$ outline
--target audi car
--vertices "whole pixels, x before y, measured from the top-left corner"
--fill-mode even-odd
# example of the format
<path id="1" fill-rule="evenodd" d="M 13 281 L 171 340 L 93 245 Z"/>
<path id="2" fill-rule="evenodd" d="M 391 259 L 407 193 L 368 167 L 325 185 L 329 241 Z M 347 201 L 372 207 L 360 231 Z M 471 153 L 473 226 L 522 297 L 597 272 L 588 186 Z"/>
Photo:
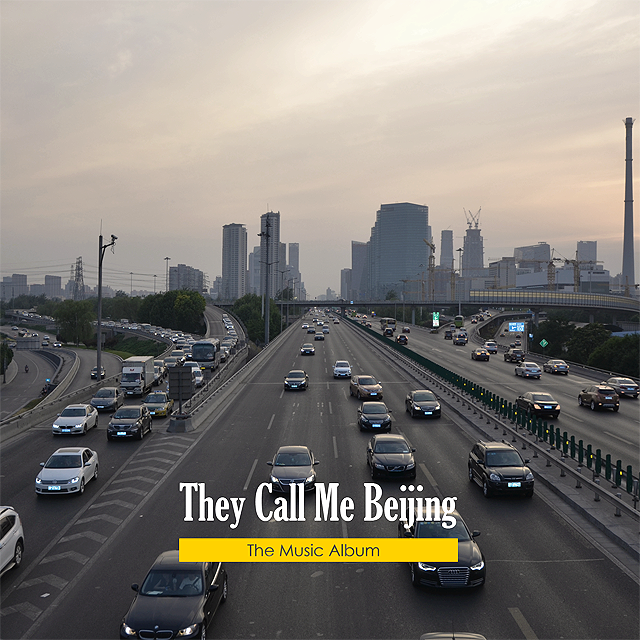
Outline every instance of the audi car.
<path id="1" fill-rule="evenodd" d="M 404 436 L 392 434 L 377 434 L 372 437 L 367 446 L 367 463 L 370 469 L 371 479 L 382 477 L 393 479 L 397 478 L 404 479 L 416 479 L 416 465 L 414 456 L 415 448 L 410 447 Z"/>
<path id="2" fill-rule="evenodd" d="M 266 463 L 272 467 L 270 479 L 273 490 L 284 493 L 289 492 L 292 485 L 303 484 L 305 492 L 315 488 L 316 472 L 314 468 L 320 462 L 314 458 L 312 453 L 307 446 L 290 445 L 280 447 L 272 460 Z"/>
<path id="3" fill-rule="evenodd" d="M 523 494 L 527 497 L 532 497 L 534 490 L 534 477 L 532 471 L 527 465 L 528 459 L 523 460 L 517 449 L 508 443 L 479 441 L 473 446 L 468 459 L 468 469 L 469 481 L 478 483 L 482 488 L 484 496 L 488 498 L 495 494 Z"/>
<path id="4" fill-rule="evenodd" d="M 88 404 L 73 404 L 66 407 L 58 416 L 55 420 L 52 426 L 52 431 L 53 435 L 68 434 L 79 434 L 83 435 L 87 433 L 88 429 L 93 428 L 98 426 L 98 413 L 95 407 Z"/>
<path id="5" fill-rule="evenodd" d="M 540 417 L 548 416 L 557 419 L 560 413 L 560 404 L 548 393 L 533 391 L 535 392 L 527 392 L 517 397 L 515 403 L 518 408 L 530 414 Z"/>
<path id="6" fill-rule="evenodd" d="M 384 402 L 363 402 L 358 409 L 358 415 L 357 424 L 361 430 L 366 430 L 391 431 L 391 420 L 390 411 L 386 406 Z"/>
<path id="7" fill-rule="evenodd" d="M 98 453 L 88 448 L 76 447 L 58 448 L 46 462 L 39 463 L 42 468 L 35 480 L 35 490 L 38 495 L 48 494 L 52 495 L 56 494 L 83 493 L 86 485 L 89 481 L 98 477 Z"/>
<path id="8" fill-rule="evenodd" d="M 428 417 L 439 418 L 441 415 L 441 407 L 440 402 L 435 394 L 430 390 L 423 389 L 410 391 L 405 398 L 405 403 L 406 411 L 409 412 L 412 418 L 419 417 Z"/>

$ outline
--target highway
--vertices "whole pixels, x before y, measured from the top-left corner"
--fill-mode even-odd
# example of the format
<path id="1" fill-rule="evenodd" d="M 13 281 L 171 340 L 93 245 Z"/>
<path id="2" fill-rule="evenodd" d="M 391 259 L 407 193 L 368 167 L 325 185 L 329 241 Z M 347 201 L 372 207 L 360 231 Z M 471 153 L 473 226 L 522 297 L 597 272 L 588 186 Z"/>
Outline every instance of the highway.
<path id="1" fill-rule="evenodd" d="M 209 628 L 209 636 L 227 638 L 416 638 L 429 631 L 476 632 L 491 638 L 638 638 L 638 584 L 540 498 L 484 499 L 480 488 L 468 480 L 466 462 L 475 436 L 444 408 L 441 420 L 412 420 L 404 410 L 404 396 L 416 384 L 406 373 L 366 345 L 346 322 L 331 326 L 325 340 L 315 342 L 316 356 L 300 356 L 299 347 L 309 339 L 297 323 L 273 346 L 245 382 L 233 388 L 208 421 L 193 433 L 167 434 L 165 419 L 154 422 L 154 433 L 139 442 L 106 442 L 106 420 L 80 440 L 69 437 L 52 438 L 49 422 L 5 443 L 0 450 L 2 503 L 16 506 L 24 522 L 26 547 L 24 565 L 2 577 L 2 638 L 117 638 L 120 621 L 134 596 L 129 585 L 140 581 L 159 552 L 177 547 L 179 537 L 308 537 L 396 537 L 396 524 L 385 520 L 363 522 L 363 484 L 370 481 L 364 453 L 369 436 L 356 428 L 357 400 L 349 396 L 349 382 L 331 377 L 334 360 L 349 359 L 354 373 L 372 373 L 384 386 L 384 400 L 393 411 L 393 432 L 404 434 L 417 450 L 418 483 L 424 486 L 424 495 L 456 496 L 458 509 L 470 528 L 482 531 L 479 542 L 487 561 L 487 582 L 484 588 L 466 591 L 431 591 L 411 586 L 408 565 L 364 563 L 228 564 L 230 595 Z M 339 493 L 354 498 L 356 517 L 350 522 L 314 522 L 313 500 L 307 501 L 304 522 L 261 522 L 252 509 L 257 486 L 269 477 L 267 462 L 284 443 L 309 445 L 319 462 L 318 482 L 340 482 Z M 97 450 L 100 458 L 100 479 L 89 484 L 83 496 L 36 497 L 33 484 L 39 465 L 57 447 L 78 443 Z M 522 388 L 546 382 L 515 379 L 512 366 L 494 358 L 488 363 L 470 361 L 470 346 L 456 348 L 441 338 L 413 330 L 410 345 L 439 355 L 448 368 L 464 367 L 470 379 L 483 374 L 488 386 L 502 386 L 515 396 Z M 185 499 L 178 486 L 186 482 L 206 483 L 207 495 L 248 498 L 238 527 L 232 530 L 227 522 L 185 522 Z M 547 390 L 563 389 L 561 422 L 598 426 L 605 418 L 612 431 L 637 445 L 637 420 L 633 401 L 625 402 L 618 413 L 594 414 L 569 407 L 576 380 L 554 377 Z M 304 367 L 311 379 L 307 392 L 284 392 L 282 381 L 287 371 Z M 381 481 L 385 496 L 403 496 L 398 483 Z"/>

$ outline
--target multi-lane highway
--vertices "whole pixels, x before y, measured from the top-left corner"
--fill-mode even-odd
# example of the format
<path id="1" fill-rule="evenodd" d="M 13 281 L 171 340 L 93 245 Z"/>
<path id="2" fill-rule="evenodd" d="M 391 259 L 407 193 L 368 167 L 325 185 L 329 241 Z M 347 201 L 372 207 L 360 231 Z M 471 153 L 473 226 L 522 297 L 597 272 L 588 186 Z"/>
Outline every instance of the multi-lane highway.
<path id="1" fill-rule="evenodd" d="M 179 537 L 313 538 L 396 537 L 396 524 L 385 520 L 363 522 L 363 485 L 370 480 L 364 452 L 369 436 L 356 427 L 357 400 L 349 396 L 349 381 L 332 379 L 332 365 L 336 359 L 349 359 L 354 373 L 372 373 L 384 386 L 384 400 L 393 411 L 393 432 L 404 434 L 416 450 L 419 483 L 425 495 L 456 496 L 458 509 L 470 527 L 483 532 L 478 540 L 487 560 L 487 582 L 483 588 L 469 591 L 428 591 L 411 586 L 408 565 L 364 563 L 228 564 L 230 595 L 210 626 L 208 636 L 227 638 L 418 638 L 427 631 L 477 632 L 489 638 L 638 638 L 638 584 L 538 497 L 487 500 L 467 476 L 467 456 L 475 438 L 445 408 L 441 420 L 412 420 L 404 410 L 404 395 L 417 384 L 406 372 L 368 347 L 355 328 L 344 322 L 331 326 L 325 340 L 315 342 L 316 356 L 300 356 L 300 345 L 309 339 L 298 323 L 277 340 L 241 384 L 233 385 L 205 424 L 193 433 L 166 434 L 166 420 L 155 421 L 153 434 L 140 442 L 106 442 L 104 423 L 84 437 L 52 439 L 48 422 L 1 446 L 2 504 L 10 503 L 22 514 L 27 549 L 22 567 L 2 577 L 2 638 L 116 638 L 121 620 L 133 596 L 130 585 L 141 580 L 160 551 L 177 548 Z M 313 500 L 307 502 L 304 522 L 260 521 L 252 504 L 258 485 L 269 478 L 268 462 L 278 447 L 287 444 L 307 444 L 321 463 L 317 466 L 318 482 L 340 482 L 339 494 L 354 498 L 356 517 L 350 522 L 314 521 Z M 574 377 L 524 381 L 513 377 L 513 367 L 494 357 L 489 363 L 470 361 L 469 347 L 453 347 L 447 340 L 413 330 L 410 344 L 437 355 L 450 370 L 459 368 L 515 397 L 523 387 L 548 385 L 564 405 L 560 420 L 587 427 L 593 416 L 637 447 L 635 402 L 624 403 L 618 414 L 595 414 L 575 408 Z M 89 484 L 83 496 L 37 498 L 32 486 L 39 465 L 56 447 L 78 443 L 95 449 L 100 455 L 100 479 Z M 208 497 L 248 498 L 238 528 L 231 529 L 228 522 L 185 522 L 185 497 L 179 486 L 186 482 L 205 483 Z M 308 392 L 284 392 L 282 380 L 288 370 L 304 368 L 311 378 Z M 398 483 L 381 481 L 385 496 L 403 496 Z"/>

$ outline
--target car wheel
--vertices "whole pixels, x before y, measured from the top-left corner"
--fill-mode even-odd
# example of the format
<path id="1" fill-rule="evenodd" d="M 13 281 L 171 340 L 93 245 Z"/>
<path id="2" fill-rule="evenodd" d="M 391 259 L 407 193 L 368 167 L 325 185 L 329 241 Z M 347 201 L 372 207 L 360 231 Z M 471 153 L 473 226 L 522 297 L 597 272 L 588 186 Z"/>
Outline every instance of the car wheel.
<path id="1" fill-rule="evenodd" d="M 222 587 L 221 603 L 223 603 L 227 600 L 228 594 L 228 580 L 226 575 L 225 575 Z"/>
<path id="2" fill-rule="evenodd" d="M 144 434 L 144 427 L 142 424 L 139 429 L 138 440 L 143 440 Z"/>
<path id="3" fill-rule="evenodd" d="M 415 418 L 415 412 L 413 408 L 410 411 L 410 415 L 412 419 Z"/>
<path id="4" fill-rule="evenodd" d="M 483 495 L 487 498 L 491 497 L 491 491 L 486 480 L 486 478 L 483 482 Z"/>
<path id="5" fill-rule="evenodd" d="M 85 484 L 84 477 L 81 481 L 79 489 L 79 494 L 83 494 L 85 489 Z"/>
<path id="6" fill-rule="evenodd" d="M 201 632 L 199 636 L 199 640 L 206 640 L 206 621 L 203 620 L 201 627 Z"/>
<path id="7" fill-rule="evenodd" d="M 373 465 L 371 465 L 370 468 L 370 473 L 371 479 L 375 479 L 375 470 Z"/>
<path id="8" fill-rule="evenodd" d="M 98 476 L 98 472 L 99 468 L 97 464 L 94 471 L 93 478 L 95 480 L 97 480 Z"/>
<path id="9" fill-rule="evenodd" d="M 87 428 L 86 423 L 84 423 L 83 428 L 82 435 L 86 435 L 87 433 Z"/>
<path id="10" fill-rule="evenodd" d="M 525 497 L 529 499 L 533 497 L 534 491 L 533 489 L 525 493 Z"/>
<path id="11" fill-rule="evenodd" d="M 596 410 L 596 406 L 594 401 L 592 400 L 590 404 L 590 408 L 593 412 L 594 411 Z"/>
<path id="12" fill-rule="evenodd" d="M 353 397 L 354 393 L 353 395 L 353 391 L 350 387 L 350 396 Z"/>
<path id="13" fill-rule="evenodd" d="M 152 423 L 150 420 L 148 431 L 150 433 L 152 433 Z"/>
<path id="14" fill-rule="evenodd" d="M 107 441 L 111 441 L 112 439 L 112 438 L 108 433 L 107 435 Z"/>
<path id="15" fill-rule="evenodd" d="M 619 410 L 619 406 L 617 406 L 613 408 L 614 412 L 618 412 Z"/>
<path id="16" fill-rule="evenodd" d="M 518 373 L 518 371 L 516 368 L 515 370 L 515 374 L 517 377 Z"/>
<path id="17" fill-rule="evenodd" d="M 579 406 L 583 406 L 583 401 L 581 396 L 578 396 L 578 402 Z"/>
<path id="18" fill-rule="evenodd" d="M 17 569 L 21 565 L 22 561 L 24 548 L 23 543 L 20 539 L 16 544 L 14 551 L 13 559 L 14 565 Z"/>
<path id="19" fill-rule="evenodd" d="M 361 398 L 360 390 L 359 392 L 358 390 L 356 396 L 359 401 Z"/>
<path id="20" fill-rule="evenodd" d="M 555 413 L 557 414 L 554 414 L 553 419 L 556 419 L 557 420 L 559 416 L 559 413 Z"/>
<path id="21" fill-rule="evenodd" d="M 411 580 L 414 587 L 418 587 L 419 586 L 419 582 L 416 571 L 413 563 L 410 564 Z"/>
<path id="22" fill-rule="evenodd" d="M 474 477 L 473 472 L 471 467 L 469 465 L 468 469 L 468 473 L 469 479 L 470 482 L 474 482 Z"/>
<path id="23" fill-rule="evenodd" d="M 97 430 L 98 426 L 98 417 L 96 417 L 95 424 L 94 423 L 94 428 L 96 428 Z"/>

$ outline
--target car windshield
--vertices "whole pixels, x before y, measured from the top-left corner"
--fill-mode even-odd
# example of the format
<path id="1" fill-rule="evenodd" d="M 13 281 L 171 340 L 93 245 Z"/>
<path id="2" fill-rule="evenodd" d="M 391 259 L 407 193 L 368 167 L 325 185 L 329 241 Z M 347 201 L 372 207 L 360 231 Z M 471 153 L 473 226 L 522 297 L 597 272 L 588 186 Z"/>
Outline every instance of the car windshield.
<path id="1" fill-rule="evenodd" d="M 140 373 L 123 373 L 121 377 L 121 382 L 136 382 L 141 379 L 140 378 Z"/>
<path id="2" fill-rule="evenodd" d="M 421 522 L 416 522 L 416 538 L 456 538 L 460 541 L 467 541 L 471 538 L 465 526 L 460 519 L 456 519 L 456 525 L 449 529 L 444 528 L 441 521 Z"/>
<path id="3" fill-rule="evenodd" d="M 201 573 L 187 570 L 151 570 L 145 579 L 140 590 L 140 594 L 145 596 L 168 597 L 185 597 L 203 594 L 203 582 Z"/>
<path id="4" fill-rule="evenodd" d="M 288 375 L 289 378 L 304 378 L 306 374 L 302 371 L 290 371 Z"/>
<path id="5" fill-rule="evenodd" d="M 65 408 L 60 415 L 62 417 L 81 417 L 85 416 L 85 408 Z"/>
<path id="6" fill-rule="evenodd" d="M 596 393 L 607 395 L 611 395 L 615 394 L 615 390 L 613 388 L 607 387 L 599 387 L 595 389 Z"/>
<path id="7" fill-rule="evenodd" d="M 389 413 L 385 404 L 371 403 L 365 403 L 363 406 L 363 412 L 367 414 L 384 414 Z"/>
<path id="8" fill-rule="evenodd" d="M 526 362 L 522 364 L 524 365 L 523 366 L 527 368 L 538 368 L 536 364 L 531 362 Z"/>
<path id="9" fill-rule="evenodd" d="M 144 401 L 146 403 L 162 403 L 166 402 L 166 395 L 163 393 L 152 393 L 147 396 Z"/>
<path id="10" fill-rule="evenodd" d="M 425 391 L 421 392 L 414 393 L 414 402 L 422 402 L 435 401 L 436 399 L 435 395 L 429 391 Z"/>
<path id="11" fill-rule="evenodd" d="M 489 451 L 486 455 L 486 462 L 488 467 L 518 466 L 522 466 L 522 461 L 518 453 L 515 451 L 504 450 L 506 451 Z"/>
<path id="12" fill-rule="evenodd" d="M 617 384 L 632 385 L 634 385 L 634 387 L 636 383 L 633 382 L 633 380 L 625 378 L 621 378 L 616 380 Z"/>
<path id="13" fill-rule="evenodd" d="M 313 345 L 309 344 L 310 343 L 305 343 L 302 348 L 305 349 L 313 349 Z"/>
<path id="14" fill-rule="evenodd" d="M 113 415 L 114 419 L 118 419 L 135 418 L 139 417 L 141 411 L 137 408 L 121 408 Z"/>
<path id="15" fill-rule="evenodd" d="M 114 394 L 114 390 L 108 389 L 101 389 L 96 393 L 94 397 L 99 398 L 105 398 L 114 397 L 115 393 Z"/>
<path id="16" fill-rule="evenodd" d="M 410 453 L 410 449 L 405 442 L 391 441 L 384 441 L 380 442 L 376 442 L 374 449 L 374 453 Z"/>
<path id="17" fill-rule="evenodd" d="M 377 385 L 377 384 L 376 380 L 372 377 L 360 377 L 358 381 L 360 385 L 366 386 L 370 386 Z"/>
<path id="18" fill-rule="evenodd" d="M 304 452 L 293 453 L 278 453 L 275 462 L 275 466 L 311 466 L 311 459 L 309 453 Z"/>
<path id="19" fill-rule="evenodd" d="M 340 368 L 347 368 L 349 367 L 349 363 L 345 361 L 338 361 L 337 363 L 336 361 L 335 367 Z"/>
<path id="20" fill-rule="evenodd" d="M 52 469 L 77 468 L 82 467 L 82 456 L 78 454 L 53 454 L 45 465 L 45 468 Z"/>
<path id="21" fill-rule="evenodd" d="M 551 395 L 546 393 L 535 393 L 532 397 L 535 402 L 555 402 L 555 401 Z"/>

